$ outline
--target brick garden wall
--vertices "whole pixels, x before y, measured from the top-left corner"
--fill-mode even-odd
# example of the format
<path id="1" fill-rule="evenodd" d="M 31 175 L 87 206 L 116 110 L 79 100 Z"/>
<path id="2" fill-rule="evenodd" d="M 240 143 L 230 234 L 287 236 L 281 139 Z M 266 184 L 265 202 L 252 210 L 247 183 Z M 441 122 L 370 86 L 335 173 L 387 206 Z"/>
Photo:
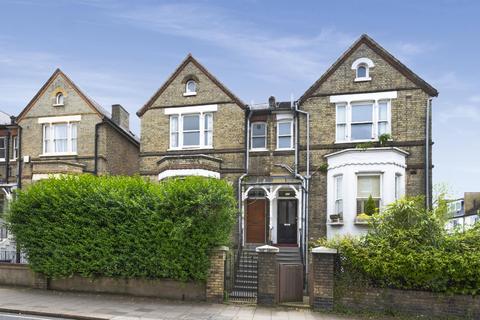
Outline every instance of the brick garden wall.
<path id="1" fill-rule="evenodd" d="M 480 297 L 475 297 L 464 295 L 451 295 L 421 291 L 389 289 L 371 288 L 353 288 L 350 286 L 346 288 L 335 287 L 335 308 L 346 309 L 353 311 L 361 311 L 387 313 L 401 314 L 420 315 L 435 317 L 467 319 L 480 319 Z"/>

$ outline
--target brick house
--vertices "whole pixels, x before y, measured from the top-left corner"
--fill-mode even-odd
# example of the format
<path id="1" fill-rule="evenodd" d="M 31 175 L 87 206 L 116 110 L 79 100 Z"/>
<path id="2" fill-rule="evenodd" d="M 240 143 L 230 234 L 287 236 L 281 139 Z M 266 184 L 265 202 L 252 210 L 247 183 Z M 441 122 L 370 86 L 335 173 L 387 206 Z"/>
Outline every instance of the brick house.
<path id="1" fill-rule="evenodd" d="M 365 206 L 369 198 L 380 209 L 403 195 L 426 195 L 426 206 L 431 204 L 431 100 L 439 93 L 369 37 L 363 34 L 297 101 L 277 102 L 272 96 L 266 104 L 245 105 L 197 61 L 190 54 L 137 114 L 141 119 L 140 174 L 157 181 L 171 176 L 199 175 L 226 179 L 234 185 L 239 199 L 239 217 L 234 239 L 235 245 L 246 251 L 264 244 L 271 244 L 284 248 L 290 262 L 299 262 L 308 266 L 306 251 L 309 242 L 319 238 L 350 234 L 359 235 L 367 232 Z"/>
<path id="2" fill-rule="evenodd" d="M 2 215 L 5 211 L 8 205 L 8 201 L 12 198 L 12 191 L 17 188 L 17 168 L 18 150 L 17 127 L 14 122 L 15 118 L 5 113 L 0 111 L 0 261 L 12 261 L 15 257 L 15 245 L 12 237 L 5 226 Z"/>
<path id="3" fill-rule="evenodd" d="M 20 168 L 21 184 L 28 184 L 52 175 L 89 173 L 93 174 L 132 175 L 138 172 L 139 141 L 129 129 L 129 114 L 121 105 L 113 105 L 111 115 L 97 103 L 80 90 L 78 86 L 58 68 L 18 116 L 16 122 L 19 128 L 20 157 L 22 164 Z"/>
<path id="4" fill-rule="evenodd" d="M 237 186 L 239 178 L 245 171 L 245 104 L 230 91 L 191 55 L 188 55 L 161 87 L 137 113 L 141 121 L 140 174 L 154 181 L 158 181 L 173 176 L 197 175 L 225 179 Z"/>

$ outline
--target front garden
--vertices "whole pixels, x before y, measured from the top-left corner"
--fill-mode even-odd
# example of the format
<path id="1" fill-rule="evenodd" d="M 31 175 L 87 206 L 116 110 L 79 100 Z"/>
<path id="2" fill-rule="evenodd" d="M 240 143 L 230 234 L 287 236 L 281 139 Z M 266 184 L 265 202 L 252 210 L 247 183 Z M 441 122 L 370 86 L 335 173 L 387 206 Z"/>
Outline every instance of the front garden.
<path id="1" fill-rule="evenodd" d="M 182 179 L 171 179 L 161 183 L 150 183 L 138 177 L 100 177 L 81 175 L 41 181 L 20 192 L 12 204 L 8 218 L 11 230 L 15 235 L 19 246 L 27 255 L 32 270 L 52 278 L 63 278 L 78 275 L 86 277 L 139 278 L 153 279 L 166 278 L 184 281 L 204 281 L 207 277 L 210 261 L 208 256 L 214 247 L 228 243 L 236 214 L 236 206 L 232 188 L 226 181 L 196 177 Z"/>

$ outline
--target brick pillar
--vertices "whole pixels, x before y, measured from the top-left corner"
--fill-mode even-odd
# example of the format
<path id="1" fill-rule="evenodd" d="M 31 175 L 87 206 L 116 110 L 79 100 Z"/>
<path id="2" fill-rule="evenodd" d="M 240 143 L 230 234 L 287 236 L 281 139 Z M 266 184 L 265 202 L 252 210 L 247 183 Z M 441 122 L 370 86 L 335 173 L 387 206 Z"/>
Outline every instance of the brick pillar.
<path id="1" fill-rule="evenodd" d="M 332 310 L 334 305 L 334 260 L 338 250 L 324 247 L 318 247 L 311 250 L 311 257 L 310 281 L 309 285 L 310 291 L 310 304 L 314 310 Z"/>
<path id="2" fill-rule="evenodd" d="M 272 246 L 267 245 L 255 248 L 258 255 L 258 282 L 257 303 L 264 305 L 274 305 L 278 302 L 277 295 L 278 275 L 277 277 L 278 268 L 276 259 L 276 255 L 279 251 L 279 249 Z"/>
<path id="3" fill-rule="evenodd" d="M 207 279 L 206 286 L 206 300 L 210 302 L 218 303 L 222 303 L 224 298 L 224 274 L 226 254 L 229 250 L 228 247 L 223 246 L 212 250 L 210 257 L 210 266 Z"/>

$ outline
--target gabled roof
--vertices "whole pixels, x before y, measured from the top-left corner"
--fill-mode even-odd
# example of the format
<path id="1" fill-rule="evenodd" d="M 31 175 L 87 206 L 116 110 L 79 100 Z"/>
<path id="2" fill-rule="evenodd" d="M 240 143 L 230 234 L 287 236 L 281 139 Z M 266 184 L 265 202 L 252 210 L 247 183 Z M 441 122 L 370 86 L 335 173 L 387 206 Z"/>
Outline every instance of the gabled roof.
<path id="1" fill-rule="evenodd" d="M 125 133 L 127 137 L 131 139 L 134 143 L 139 144 L 139 139 L 130 131 L 128 131 L 121 127 L 111 120 L 111 114 L 99 104 L 83 92 L 64 72 L 57 68 L 55 71 L 41 88 L 27 105 L 20 113 L 16 119 L 17 123 L 23 118 L 47 89 L 52 82 L 59 76 L 63 77 L 64 79 L 77 93 L 87 104 L 95 112 L 104 120 L 116 129 Z"/>
<path id="2" fill-rule="evenodd" d="M 86 95 L 64 72 L 57 68 L 55 71 L 37 93 L 27 105 L 20 113 L 17 118 L 17 122 L 20 121 L 33 106 L 38 99 L 39 99 L 49 86 L 58 76 L 62 76 L 65 80 L 77 93 L 92 109 L 102 117 L 104 116 L 109 117 L 111 116 L 107 111 L 91 98 Z"/>
<path id="3" fill-rule="evenodd" d="M 178 75 L 191 61 L 194 65 L 198 68 L 214 83 L 227 95 L 237 104 L 242 108 L 245 108 L 245 104 L 214 76 L 201 64 L 189 53 L 182 63 L 177 67 L 173 73 L 163 84 L 156 92 L 141 109 L 137 111 L 137 115 L 140 117 L 146 112 L 164 91 L 172 82 Z"/>
<path id="4" fill-rule="evenodd" d="M 335 62 L 306 92 L 299 99 L 300 103 L 304 102 L 308 97 L 340 67 L 348 57 L 352 54 L 363 44 L 365 44 L 407 78 L 424 90 L 429 95 L 434 97 L 438 96 L 438 91 L 411 70 L 366 34 L 363 34 L 360 38 L 351 45 Z"/>

